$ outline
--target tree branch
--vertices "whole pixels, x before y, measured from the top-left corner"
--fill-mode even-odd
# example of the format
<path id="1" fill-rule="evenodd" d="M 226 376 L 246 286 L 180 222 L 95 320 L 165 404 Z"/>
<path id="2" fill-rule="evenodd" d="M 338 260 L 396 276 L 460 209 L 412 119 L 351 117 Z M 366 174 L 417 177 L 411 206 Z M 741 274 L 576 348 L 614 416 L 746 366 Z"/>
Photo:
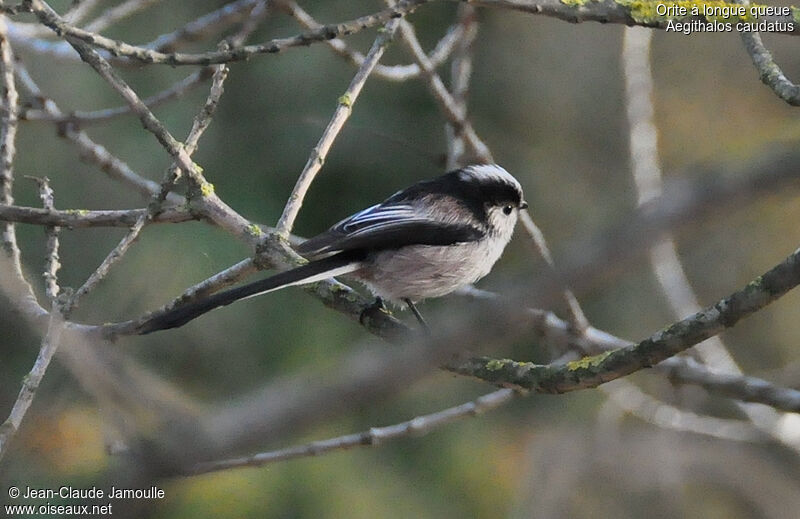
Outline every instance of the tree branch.
<path id="1" fill-rule="evenodd" d="M 130 104 L 116 107 L 90 111 L 75 111 L 68 114 L 55 114 L 45 109 L 32 109 L 24 110 L 20 115 L 20 119 L 28 121 L 47 121 L 59 124 L 78 124 L 82 125 L 98 123 L 133 112 Z M 212 78 L 214 67 L 205 67 L 193 73 L 164 90 L 142 100 L 143 103 L 151 109 L 170 101 L 179 98 L 208 79 Z"/>
<path id="2" fill-rule="evenodd" d="M 45 260 L 45 265 L 43 275 L 45 282 L 45 293 L 51 304 L 55 303 L 57 297 L 60 290 L 58 283 L 57 273 L 61 266 L 59 255 L 59 242 L 60 226 L 47 225 L 45 229 L 45 233 L 47 238 L 46 248 L 47 252 Z M 54 199 L 54 193 L 49 184 L 49 179 L 46 177 L 42 178 L 28 177 L 36 181 L 39 187 L 40 197 L 42 201 L 44 209 L 49 212 L 55 210 Z M 0 211 L 4 208 L 0 207 Z"/>
<path id="3" fill-rule="evenodd" d="M 336 24 L 328 25 L 292 37 L 276 39 L 257 45 L 250 45 L 222 51 L 212 51 L 197 54 L 181 53 L 166 53 L 108 38 L 67 24 L 46 4 L 41 0 L 31 0 L 32 11 L 39 17 L 40 21 L 65 38 L 80 41 L 109 51 L 112 55 L 125 57 L 149 64 L 186 65 L 211 65 L 245 60 L 260 54 L 277 53 L 292 47 L 303 46 L 332 39 L 342 35 L 349 35 L 374 26 L 384 24 L 393 19 L 412 13 L 418 6 L 433 0 L 400 0 L 396 6 L 379 12 Z"/>
<path id="4" fill-rule="evenodd" d="M 73 124 L 57 124 L 58 134 L 76 146 L 81 160 L 95 165 L 110 177 L 131 188 L 144 197 L 149 198 L 159 191 L 159 184 L 143 177 L 137 173 L 124 162 L 112 154 L 104 147 L 93 140 L 84 132 L 80 130 Z M 52 99 L 47 98 L 25 68 L 23 63 L 19 62 L 16 66 L 16 72 L 19 79 L 32 96 L 39 100 L 43 111 L 55 119 L 59 119 L 65 116 Z M 176 205 L 181 205 L 186 202 L 183 196 L 171 192 L 166 199 Z"/>
<path id="5" fill-rule="evenodd" d="M 190 473 L 195 475 L 243 467 L 257 467 L 272 463 L 313 456 L 317 456 L 340 450 L 366 446 L 374 446 L 400 438 L 425 435 L 445 425 L 462 418 L 475 416 L 503 405 L 511 400 L 515 394 L 513 390 L 501 389 L 480 397 L 473 401 L 425 415 L 419 416 L 407 421 L 384 427 L 372 427 L 366 431 L 313 442 L 307 444 L 241 457 L 198 464 Z"/>
<path id="6" fill-rule="evenodd" d="M 423 76 L 433 97 L 445 118 L 464 139 L 471 153 L 472 159 L 484 163 L 494 162 L 491 152 L 486 144 L 480 139 L 466 115 L 445 86 L 430 60 L 420 45 L 413 26 L 404 19 L 400 25 L 400 33 L 414 59 L 423 71 Z"/>
<path id="7" fill-rule="evenodd" d="M 298 178 L 276 226 L 276 232 L 282 236 L 289 236 L 306 194 L 317 174 L 321 169 L 327 155 L 336 138 L 351 114 L 353 104 L 357 101 L 359 95 L 364 85 L 383 54 L 387 45 L 393 38 L 400 19 L 393 19 L 386 24 L 383 31 L 379 33 L 365 59 L 342 96 L 339 97 L 337 108 L 317 144 L 312 150 L 306 164 Z"/>
<path id="8" fill-rule="evenodd" d="M 561 366 L 545 366 L 529 363 L 487 358 L 476 358 L 461 364 L 450 364 L 447 369 L 460 374 L 472 376 L 497 384 L 512 386 L 544 393 L 560 393 L 595 387 L 599 385 L 654 365 L 734 325 L 740 320 L 759 310 L 780 297 L 800 283 L 800 248 L 783 261 L 745 287 L 696 314 L 671 325 L 635 345 L 612 350 L 594 357 L 589 357 Z"/>
<path id="9" fill-rule="evenodd" d="M 458 24 L 451 27 L 439 41 L 429 56 L 432 67 L 437 68 L 445 62 L 453 51 L 464 33 L 464 25 Z M 422 71 L 417 63 L 406 65 L 385 65 L 378 63 L 373 70 L 373 76 L 384 80 L 399 82 L 415 78 L 421 75 Z M 286 0 L 280 0 L 278 4 L 300 23 L 306 30 L 317 30 L 323 27 L 294 1 Z M 336 53 L 357 67 L 361 67 L 365 59 L 364 55 L 352 49 L 340 38 L 325 41 L 327 45 Z"/>
<path id="10" fill-rule="evenodd" d="M 657 14 L 656 9 L 658 5 L 672 5 L 672 3 L 659 0 L 643 0 L 639 1 L 623 0 L 603 0 L 587 2 L 563 2 L 559 0 L 448 0 L 452 1 L 461 1 L 480 6 L 507 9 L 555 18 L 572 23 L 580 23 L 589 21 L 665 29 L 669 22 L 697 20 L 706 21 L 705 17 L 677 16 L 662 16 Z M 795 7 L 791 7 L 788 15 L 767 15 L 759 17 L 759 21 L 764 21 L 782 24 L 774 32 L 778 34 L 800 35 L 800 24 L 796 22 L 792 13 L 797 11 Z M 715 6 L 737 7 L 738 3 L 721 1 L 715 2 Z"/>
<path id="11" fill-rule="evenodd" d="M 24 379 L 18 396 L 8 417 L 0 427 L 0 460 L 7 451 L 9 443 L 19 428 L 23 419 L 31 405 L 41 382 L 58 347 L 63 324 L 54 305 L 50 315 L 50 321 L 37 358 L 33 366 Z"/>
<path id="12" fill-rule="evenodd" d="M 0 205 L 0 221 L 30 224 L 45 226 L 56 226 L 72 229 L 94 227 L 113 227 L 130 228 L 143 215 L 147 213 L 147 209 L 113 210 L 85 210 L 81 209 L 55 210 L 9 205 Z M 199 217 L 183 209 L 169 208 L 161 212 L 153 218 L 152 223 L 180 223 L 199 219 Z"/>
<path id="13" fill-rule="evenodd" d="M 15 141 L 18 123 L 18 95 L 14 79 L 14 62 L 13 53 L 7 38 L 7 26 L 5 17 L 0 17 L 0 79 L 2 83 L 2 101 L 3 111 L 0 121 L 1 125 L 0 130 L 0 205 L 10 205 L 14 203 L 13 192 L 14 173 L 13 165 L 16 152 Z M 11 260 L 16 274 L 20 279 L 24 279 L 20 259 L 20 252 L 17 244 L 15 226 L 11 223 L 4 223 L 0 228 L 0 235 L 4 252 Z"/>

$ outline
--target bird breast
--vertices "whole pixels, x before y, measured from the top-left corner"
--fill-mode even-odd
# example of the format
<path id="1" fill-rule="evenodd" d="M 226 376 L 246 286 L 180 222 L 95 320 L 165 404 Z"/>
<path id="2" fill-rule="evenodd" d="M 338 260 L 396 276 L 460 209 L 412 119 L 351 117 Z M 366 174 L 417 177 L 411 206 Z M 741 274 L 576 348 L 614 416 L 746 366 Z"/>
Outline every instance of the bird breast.
<path id="1" fill-rule="evenodd" d="M 395 250 L 378 251 L 365 261 L 364 267 L 354 274 L 377 296 L 389 301 L 399 301 L 406 298 L 416 302 L 424 299 L 438 297 L 448 294 L 461 287 L 473 283 L 488 274 L 502 253 L 508 240 L 504 237 L 496 236 L 477 241 L 445 246 L 432 246 L 422 245 L 408 246 Z"/>

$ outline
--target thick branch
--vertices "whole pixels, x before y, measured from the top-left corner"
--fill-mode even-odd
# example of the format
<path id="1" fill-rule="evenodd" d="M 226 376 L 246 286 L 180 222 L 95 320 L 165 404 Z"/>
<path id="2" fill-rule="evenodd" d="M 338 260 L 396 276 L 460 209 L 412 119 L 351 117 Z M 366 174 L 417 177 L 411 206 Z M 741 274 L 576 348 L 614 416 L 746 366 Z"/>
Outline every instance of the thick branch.
<path id="1" fill-rule="evenodd" d="M 665 29 L 669 22 L 698 20 L 707 21 L 704 17 L 680 16 L 659 16 L 656 11 L 658 5 L 672 6 L 678 2 L 659 0 L 611 0 L 589 1 L 531 0 L 449 0 L 452 1 L 463 1 L 480 6 L 502 8 L 551 17 L 573 23 L 580 23 L 590 21 Z M 788 15 L 775 16 L 771 15 L 748 21 L 765 21 L 780 24 L 774 32 L 779 34 L 800 35 L 800 24 L 795 21 L 793 14 L 797 8 L 791 7 Z M 714 2 L 715 6 L 728 6 L 732 8 L 740 5 L 734 2 Z M 734 23 L 741 21 L 733 16 L 730 21 Z"/>
<path id="2" fill-rule="evenodd" d="M 696 314 L 673 324 L 635 345 L 614 350 L 560 366 L 545 366 L 522 362 L 484 358 L 472 359 L 462 364 L 449 366 L 450 370 L 465 375 L 470 375 L 496 384 L 514 386 L 542 393 L 560 393 L 594 387 L 659 363 L 728 328 L 782 296 L 800 283 L 800 249 L 797 249 L 782 262 L 738 291 Z"/>

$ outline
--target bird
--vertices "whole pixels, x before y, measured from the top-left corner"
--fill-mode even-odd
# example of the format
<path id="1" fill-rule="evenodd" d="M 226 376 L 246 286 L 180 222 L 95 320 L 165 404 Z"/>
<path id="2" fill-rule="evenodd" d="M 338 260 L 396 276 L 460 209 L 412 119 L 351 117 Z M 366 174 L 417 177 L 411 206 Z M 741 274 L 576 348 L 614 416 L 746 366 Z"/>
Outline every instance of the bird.
<path id="1" fill-rule="evenodd" d="M 295 250 L 309 261 L 297 267 L 251 283 L 214 294 L 204 299 L 183 305 L 154 316 L 140 327 L 141 334 L 178 327 L 216 308 L 287 287 L 312 283 L 339 276 L 352 278 L 366 286 L 376 298 L 376 305 L 382 306 L 384 301 L 407 305 L 426 332 L 430 330 L 415 304 L 423 300 L 440 297 L 479 280 L 489 273 L 511 239 L 520 211 L 528 208 L 520 183 L 504 168 L 496 164 L 473 164 L 431 179 L 418 182 L 378 203 L 341 220 L 325 231 L 301 243 Z"/>

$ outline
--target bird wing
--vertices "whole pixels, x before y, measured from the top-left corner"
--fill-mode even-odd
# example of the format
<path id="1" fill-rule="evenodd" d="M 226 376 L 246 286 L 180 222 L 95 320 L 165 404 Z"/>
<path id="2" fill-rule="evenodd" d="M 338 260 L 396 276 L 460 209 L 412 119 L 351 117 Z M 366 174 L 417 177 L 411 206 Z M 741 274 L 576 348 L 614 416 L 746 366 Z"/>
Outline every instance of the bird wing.
<path id="1" fill-rule="evenodd" d="M 337 223 L 327 231 L 304 242 L 297 249 L 300 254 L 309 257 L 316 257 L 340 251 L 359 249 L 369 249 L 374 250 L 393 249 L 408 245 L 450 245 L 454 243 L 478 240 L 481 235 L 480 230 L 468 224 L 456 224 L 441 221 L 420 213 L 410 204 L 387 201 L 365 209 Z"/>

